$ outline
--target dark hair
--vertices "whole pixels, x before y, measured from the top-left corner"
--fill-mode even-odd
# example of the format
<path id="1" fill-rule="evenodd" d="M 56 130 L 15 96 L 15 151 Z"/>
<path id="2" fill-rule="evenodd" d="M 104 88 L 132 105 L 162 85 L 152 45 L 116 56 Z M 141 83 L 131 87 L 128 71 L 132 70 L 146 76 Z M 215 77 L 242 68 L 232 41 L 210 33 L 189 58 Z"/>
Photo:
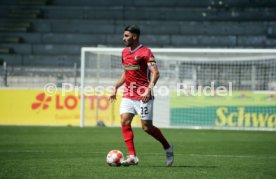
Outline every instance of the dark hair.
<path id="1" fill-rule="evenodd" d="M 126 29 L 123 31 L 128 31 L 134 34 L 137 34 L 139 37 L 140 33 L 140 28 L 136 25 L 130 25 L 124 28 Z"/>

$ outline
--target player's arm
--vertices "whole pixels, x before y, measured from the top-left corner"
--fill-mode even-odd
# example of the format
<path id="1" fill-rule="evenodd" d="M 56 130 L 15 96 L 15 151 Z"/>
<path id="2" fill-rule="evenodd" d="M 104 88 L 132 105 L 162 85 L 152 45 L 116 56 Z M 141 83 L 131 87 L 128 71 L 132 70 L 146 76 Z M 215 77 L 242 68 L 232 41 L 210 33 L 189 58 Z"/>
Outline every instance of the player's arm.
<path id="1" fill-rule="evenodd" d="M 156 84 L 158 80 L 160 75 L 159 72 L 158 68 L 157 66 L 153 66 L 150 68 L 149 69 L 151 73 L 151 77 L 148 88 L 150 90 L 152 90 L 155 85 Z"/>
<path id="2" fill-rule="evenodd" d="M 117 93 L 117 89 L 122 86 L 125 82 L 125 69 L 122 73 L 121 77 L 118 79 L 115 85 L 115 90 Z"/>
<path id="3" fill-rule="evenodd" d="M 124 84 L 125 82 L 125 71 L 123 71 L 121 76 L 117 81 L 115 85 L 115 87 L 112 93 L 109 98 L 109 99 L 112 103 L 115 99 L 116 101 L 116 95 L 118 88 Z"/>
<path id="4" fill-rule="evenodd" d="M 158 80 L 160 75 L 159 76 L 159 71 L 157 66 L 156 66 L 154 62 L 154 65 L 150 66 L 149 69 L 151 73 L 151 77 L 148 88 L 147 89 L 143 95 L 142 94 L 142 99 L 143 101 L 147 101 L 149 100 L 151 96 L 151 92 Z"/>

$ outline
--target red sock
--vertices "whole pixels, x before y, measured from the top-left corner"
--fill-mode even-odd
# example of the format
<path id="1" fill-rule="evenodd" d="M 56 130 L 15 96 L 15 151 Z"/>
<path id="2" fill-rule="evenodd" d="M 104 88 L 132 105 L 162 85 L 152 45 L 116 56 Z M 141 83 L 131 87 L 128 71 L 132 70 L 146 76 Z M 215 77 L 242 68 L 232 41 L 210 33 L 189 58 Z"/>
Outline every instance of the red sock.
<path id="1" fill-rule="evenodd" d="M 122 132 L 124 140 L 129 152 L 129 155 L 136 155 L 135 149 L 133 141 L 134 136 L 133 133 L 132 129 L 130 124 L 128 125 L 122 125 Z"/>
<path id="2" fill-rule="evenodd" d="M 165 150 L 169 148 L 170 146 L 169 144 L 161 132 L 160 129 L 156 128 L 158 127 L 153 126 L 151 130 L 150 130 L 146 132 L 160 142 L 163 146 L 163 147 Z"/>

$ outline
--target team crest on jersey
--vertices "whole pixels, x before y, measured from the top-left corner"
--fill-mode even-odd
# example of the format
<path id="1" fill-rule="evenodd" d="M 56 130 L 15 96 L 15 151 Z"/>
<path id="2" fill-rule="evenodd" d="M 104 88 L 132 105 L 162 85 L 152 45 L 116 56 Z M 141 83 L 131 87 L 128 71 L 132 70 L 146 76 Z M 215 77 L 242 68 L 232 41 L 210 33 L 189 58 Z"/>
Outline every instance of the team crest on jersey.
<path id="1" fill-rule="evenodd" d="M 139 60 L 141 58 L 139 56 L 135 56 L 134 58 L 135 60 Z"/>

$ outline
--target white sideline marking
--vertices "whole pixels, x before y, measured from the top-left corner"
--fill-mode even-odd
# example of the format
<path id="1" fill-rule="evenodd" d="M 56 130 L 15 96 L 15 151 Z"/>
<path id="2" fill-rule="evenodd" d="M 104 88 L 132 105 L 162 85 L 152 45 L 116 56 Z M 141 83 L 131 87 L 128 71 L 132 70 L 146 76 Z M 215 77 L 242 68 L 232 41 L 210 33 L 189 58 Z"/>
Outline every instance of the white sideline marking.
<path id="1" fill-rule="evenodd" d="M 207 157 L 213 157 L 228 158 L 257 158 L 272 159 L 276 159 L 276 156 L 266 156 L 250 155 L 210 155 L 194 154 L 189 154 L 187 155 L 192 156 Z"/>
<path id="2" fill-rule="evenodd" d="M 200 157 L 210 157 L 227 158 L 255 158 L 272 159 L 276 159 L 276 156 L 267 156 L 249 155 L 221 155 L 211 154 L 207 155 L 203 154 L 186 154 L 176 153 L 175 156 L 183 156 Z M 71 154 L 75 153 L 92 154 L 105 154 L 108 152 L 63 152 L 65 151 L 60 152 L 52 151 L 54 152 L 48 151 L 36 151 L 27 150 L 23 151 L 0 151 L 0 153 L 66 153 Z M 140 155 L 156 155 L 161 156 L 165 154 L 163 153 L 144 153 Z"/>

